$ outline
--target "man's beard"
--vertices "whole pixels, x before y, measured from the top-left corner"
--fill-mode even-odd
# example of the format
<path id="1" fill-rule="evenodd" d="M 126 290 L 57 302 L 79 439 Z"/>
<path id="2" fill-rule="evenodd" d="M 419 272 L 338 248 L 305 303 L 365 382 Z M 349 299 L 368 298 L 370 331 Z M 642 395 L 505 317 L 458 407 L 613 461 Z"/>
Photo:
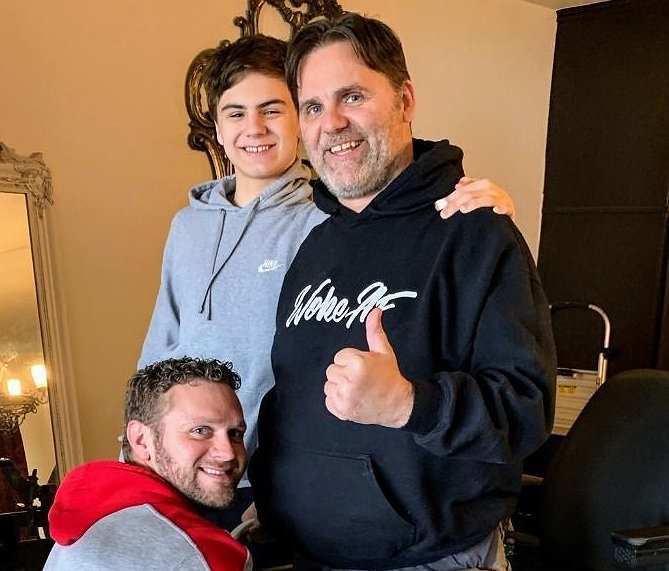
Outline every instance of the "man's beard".
<path id="1" fill-rule="evenodd" d="M 221 509 L 230 505 L 234 498 L 237 482 L 230 486 L 221 486 L 214 490 L 201 487 L 197 479 L 198 471 L 197 467 L 187 468 L 180 468 L 163 445 L 162 439 L 159 435 L 155 440 L 155 455 L 156 473 L 169 482 L 185 496 L 191 500 L 206 507 Z"/>
<path id="2" fill-rule="evenodd" d="M 322 181 L 334 196 L 340 199 L 353 199 L 362 198 L 376 193 L 384 188 L 394 176 L 394 170 L 392 166 L 393 158 L 389 156 L 389 150 L 384 142 L 379 140 L 375 135 L 365 137 L 363 144 L 368 146 L 368 151 L 365 160 L 353 167 L 349 165 L 340 165 L 334 168 L 328 164 L 324 157 L 319 157 L 320 161 L 312 162 Z"/>
<path id="3" fill-rule="evenodd" d="M 311 163 L 322 181 L 334 196 L 340 199 L 356 199 L 376 194 L 382 190 L 398 175 L 404 156 L 395 142 L 399 135 L 393 127 L 400 121 L 400 99 L 395 109 L 397 122 L 390 121 L 387 128 L 378 128 L 372 131 L 365 132 L 353 125 L 338 133 L 329 136 L 325 142 L 319 144 L 313 157 L 310 153 Z M 366 153 L 362 160 L 347 164 L 344 160 L 341 164 L 329 162 L 327 158 L 329 151 L 323 150 L 351 140 L 362 140 L 361 146 L 366 147 Z"/>

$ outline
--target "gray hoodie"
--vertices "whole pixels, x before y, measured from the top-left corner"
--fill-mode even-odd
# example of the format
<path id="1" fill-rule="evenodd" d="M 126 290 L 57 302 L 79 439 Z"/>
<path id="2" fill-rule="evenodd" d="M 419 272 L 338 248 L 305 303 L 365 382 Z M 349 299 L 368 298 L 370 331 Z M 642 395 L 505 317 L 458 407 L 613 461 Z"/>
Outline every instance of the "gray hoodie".
<path id="1" fill-rule="evenodd" d="M 190 190 L 190 205 L 178 212 L 173 220 L 165 247 L 160 287 L 154 312 L 138 364 L 140 368 L 150 363 L 167 358 L 188 356 L 231 361 L 243 382 L 238 392 L 248 427 L 245 442 L 250 456 L 257 446 L 257 416 L 262 397 L 274 384 L 270 355 L 274 332 L 277 302 L 285 273 L 303 240 L 314 226 L 327 218 L 311 201 L 310 170 L 297 160 L 284 175 L 267 186 L 260 195 L 243 207 L 235 206 L 229 199 L 236 189 L 234 176 L 201 184 Z"/>

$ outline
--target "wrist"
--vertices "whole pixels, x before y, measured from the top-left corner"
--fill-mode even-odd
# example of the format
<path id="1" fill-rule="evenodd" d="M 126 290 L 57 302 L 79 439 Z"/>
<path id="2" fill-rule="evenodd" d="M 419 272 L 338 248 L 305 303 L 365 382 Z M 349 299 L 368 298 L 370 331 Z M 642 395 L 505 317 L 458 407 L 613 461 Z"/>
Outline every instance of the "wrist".
<path id="1" fill-rule="evenodd" d="M 414 404 L 414 385 L 408 380 L 403 378 L 403 385 L 400 390 L 401 396 L 398 400 L 398 404 L 395 408 L 395 413 L 390 425 L 389 426 L 393 428 L 402 428 L 407 424 L 412 413 Z"/>

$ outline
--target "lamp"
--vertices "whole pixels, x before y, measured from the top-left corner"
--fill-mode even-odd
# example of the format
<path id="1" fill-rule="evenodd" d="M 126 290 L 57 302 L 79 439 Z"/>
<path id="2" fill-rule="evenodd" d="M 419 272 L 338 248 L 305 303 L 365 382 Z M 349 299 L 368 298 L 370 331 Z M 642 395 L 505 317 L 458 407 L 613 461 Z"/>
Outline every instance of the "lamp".
<path id="1" fill-rule="evenodd" d="M 44 364 L 35 364 L 30 367 L 30 372 L 32 379 L 31 388 L 24 393 L 24 382 L 16 376 L 10 376 L 9 363 L 17 358 L 16 351 L 10 351 L 10 355 L 5 354 L 0 356 L 7 357 L 2 359 L 0 363 L 0 431 L 7 432 L 12 432 L 18 429 L 28 413 L 36 413 L 39 406 L 48 403 L 47 372 Z"/>

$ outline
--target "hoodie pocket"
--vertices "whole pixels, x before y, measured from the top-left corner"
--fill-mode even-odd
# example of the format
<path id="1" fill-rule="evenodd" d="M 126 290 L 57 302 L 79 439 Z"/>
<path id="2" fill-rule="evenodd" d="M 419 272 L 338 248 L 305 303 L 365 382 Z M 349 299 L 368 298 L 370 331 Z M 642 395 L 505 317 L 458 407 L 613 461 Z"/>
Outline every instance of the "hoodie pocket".
<path id="1" fill-rule="evenodd" d="M 377 480 L 370 456 L 363 454 L 328 453 L 296 451 L 288 454 L 271 467 L 275 473 L 272 502 L 279 511 L 274 514 L 306 555 L 331 566 L 344 565 L 347 560 L 381 560 L 390 558 L 413 544 L 415 535 L 414 526 L 403 518 L 394 508 Z"/>

